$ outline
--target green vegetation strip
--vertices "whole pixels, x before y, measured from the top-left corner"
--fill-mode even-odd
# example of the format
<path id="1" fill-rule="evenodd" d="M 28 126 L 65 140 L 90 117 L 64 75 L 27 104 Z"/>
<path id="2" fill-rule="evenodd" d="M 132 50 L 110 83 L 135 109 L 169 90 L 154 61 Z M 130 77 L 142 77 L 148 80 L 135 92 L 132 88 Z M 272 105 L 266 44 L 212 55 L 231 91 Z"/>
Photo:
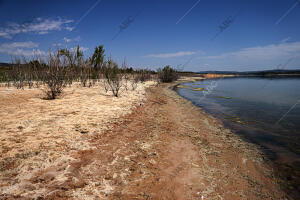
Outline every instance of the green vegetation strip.
<path id="1" fill-rule="evenodd" d="M 189 86 L 181 85 L 176 86 L 179 88 L 191 88 Z"/>
<path id="2" fill-rule="evenodd" d="M 220 96 L 216 96 L 216 98 L 231 99 L 232 99 L 232 97 L 228 97 Z"/>
<path id="3" fill-rule="evenodd" d="M 194 91 L 207 91 L 203 88 L 194 88 L 196 89 L 191 89 Z"/>
<path id="4" fill-rule="evenodd" d="M 231 121 L 242 125 L 246 125 L 248 123 L 244 121 L 243 121 L 238 117 L 233 116 L 231 119 Z"/>

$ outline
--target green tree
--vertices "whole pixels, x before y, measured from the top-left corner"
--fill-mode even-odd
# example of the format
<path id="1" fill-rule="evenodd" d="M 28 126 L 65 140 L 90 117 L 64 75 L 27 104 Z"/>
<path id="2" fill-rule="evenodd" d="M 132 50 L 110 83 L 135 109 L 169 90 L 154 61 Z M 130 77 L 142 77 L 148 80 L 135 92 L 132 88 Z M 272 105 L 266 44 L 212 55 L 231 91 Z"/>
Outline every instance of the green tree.
<path id="1" fill-rule="evenodd" d="M 104 60 L 105 54 L 104 56 L 105 49 L 104 51 L 103 45 L 99 45 L 99 46 L 95 48 L 94 52 L 91 58 L 91 62 L 94 67 L 97 68 L 102 68 L 103 66 Z"/>
<path id="2" fill-rule="evenodd" d="M 83 53 L 84 52 L 80 51 L 80 47 L 78 46 L 76 46 L 76 48 L 74 52 L 71 52 L 67 49 L 60 49 L 59 52 L 59 56 L 66 56 L 68 60 L 71 67 L 74 67 L 75 65 L 80 66 L 83 61 Z"/>

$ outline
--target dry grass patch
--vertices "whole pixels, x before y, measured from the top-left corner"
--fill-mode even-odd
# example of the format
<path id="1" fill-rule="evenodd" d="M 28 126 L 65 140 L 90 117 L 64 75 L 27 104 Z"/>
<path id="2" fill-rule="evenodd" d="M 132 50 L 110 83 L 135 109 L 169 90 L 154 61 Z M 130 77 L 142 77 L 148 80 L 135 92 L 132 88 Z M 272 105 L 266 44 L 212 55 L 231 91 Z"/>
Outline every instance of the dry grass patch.
<path id="1" fill-rule="evenodd" d="M 129 90 L 121 92 L 118 98 L 104 92 L 104 88 L 100 85 L 90 88 L 82 88 L 78 82 L 71 87 L 65 88 L 63 97 L 51 101 L 42 99 L 43 94 L 40 89 L 28 89 L 20 90 L 14 89 L 0 88 L 0 128 L 1 132 L 0 137 L 0 194 L 29 196 L 33 195 L 36 197 L 45 193 L 45 189 L 42 183 L 46 181 L 54 181 L 57 183 L 66 181 L 66 175 L 70 162 L 74 160 L 73 153 L 82 150 L 88 150 L 93 149 L 92 144 L 89 142 L 92 137 L 100 136 L 103 131 L 109 129 L 112 123 L 121 117 L 131 112 L 133 108 L 142 104 L 145 100 L 145 89 L 155 83 L 150 81 L 145 83 L 138 83 L 136 90 Z M 35 180 L 36 174 L 49 169 L 53 169 L 46 173 L 50 177 L 46 177 L 42 180 Z"/>

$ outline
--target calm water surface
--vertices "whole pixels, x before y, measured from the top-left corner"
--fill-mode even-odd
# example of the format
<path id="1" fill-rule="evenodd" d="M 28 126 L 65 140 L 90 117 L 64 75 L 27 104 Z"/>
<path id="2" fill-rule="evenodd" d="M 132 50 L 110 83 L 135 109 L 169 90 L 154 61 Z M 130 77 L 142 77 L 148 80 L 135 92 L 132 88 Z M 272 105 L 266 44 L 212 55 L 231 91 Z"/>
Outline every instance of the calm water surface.
<path id="1" fill-rule="evenodd" d="M 300 193 L 300 97 L 300 78 L 246 78 L 233 78 L 213 79 L 195 82 L 182 83 L 180 87 L 188 87 L 186 88 L 177 88 L 178 93 L 198 106 L 207 112 L 222 120 L 226 126 L 234 130 L 234 132 L 241 135 L 246 140 L 258 144 L 261 148 L 278 167 L 278 172 L 280 176 L 286 179 L 289 183 L 288 189 L 292 191 L 297 197 Z M 195 88 L 203 88 L 203 91 L 194 91 Z"/>

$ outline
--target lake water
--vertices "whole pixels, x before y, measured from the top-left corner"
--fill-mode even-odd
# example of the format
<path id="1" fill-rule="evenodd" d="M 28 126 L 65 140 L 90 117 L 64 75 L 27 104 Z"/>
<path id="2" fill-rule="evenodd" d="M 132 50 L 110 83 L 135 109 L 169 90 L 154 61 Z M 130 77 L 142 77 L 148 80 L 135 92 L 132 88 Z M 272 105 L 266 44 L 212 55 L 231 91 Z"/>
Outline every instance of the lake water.
<path id="1" fill-rule="evenodd" d="M 293 196 L 300 197 L 300 100 L 300 78 L 279 78 L 244 77 L 240 78 L 209 79 L 202 81 L 182 83 L 176 91 L 182 96 L 191 101 L 205 111 L 222 120 L 225 125 L 230 128 L 237 134 L 241 135 L 246 141 L 258 144 L 261 148 L 275 164 L 277 171 L 277 175 L 286 180 L 285 189 L 289 191 Z"/>

